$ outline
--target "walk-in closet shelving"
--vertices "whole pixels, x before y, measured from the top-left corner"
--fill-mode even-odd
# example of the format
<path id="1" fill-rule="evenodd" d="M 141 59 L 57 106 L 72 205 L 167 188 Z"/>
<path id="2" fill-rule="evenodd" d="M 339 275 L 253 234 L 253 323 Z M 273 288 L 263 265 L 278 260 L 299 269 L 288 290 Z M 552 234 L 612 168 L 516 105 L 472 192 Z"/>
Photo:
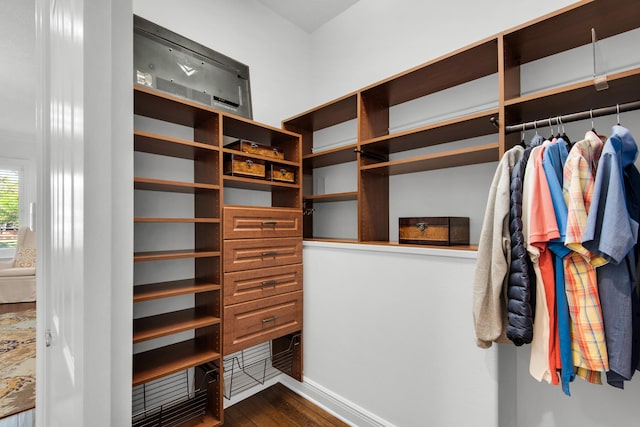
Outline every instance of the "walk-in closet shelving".
<path id="1" fill-rule="evenodd" d="M 302 381 L 302 303 L 303 299 L 302 272 L 302 160 L 301 137 L 297 133 L 272 127 L 229 114 L 222 114 L 222 141 L 221 158 L 225 165 L 221 178 L 226 195 L 238 189 L 253 191 L 233 196 L 234 203 L 225 200 L 223 211 L 223 255 L 224 357 L 233 359 L 244 352 L 252 353 L 254 345 L 280 349 L 291 333 L 298 336 L 297 345 L 291 348 L 289 355 L 295 363 L 274 368 Z M 263 177 L 235 176 L 230 165 L 234 155 L 264 165 L 266 170 L 285 168 L 294 174 L 291 182 Z M 237 372 L 226 372 L 230 365 L 225 362 L 225 389 L 232 390 L 231 381 L 237 380 Z M 244 151 L 237 145 L 239 140 L 249 142 L 249 149 Z M 269 147 L 276 149 L 278 156 L 271 154 Z M 240 203 L 246 196 L 247 204 Z"/>
<path id="2" fill-rule="evenodd" d="M 580 2 L 443 56 L 283 121 L 283 127 L 302 134 L 306 153 L 311 151 L 314 132 L 325 127 L 358 118 L 357 145 L 334 150 L 341 156 L 354 147 L 357 153 L 358 183 L 358 243 L 394 244 L 394 236 L 389 236 L 390 209 L 389 176 L 498 161 L 504 152 L 521 141 L 518 133 L 506 134 L 504 126 L 513 126 L 528 121 L 634 101 L 640 98 L 640 69 L 637 65 L 607 72 L 598 58 L 589 57 L 587 63 L 596 62 L 597 75 L 606 74 L 607 90 L 596 90 L 594 83 L 595 70 L 585 70 L 583 78 L 522 93 L 522 68 L 533 62 L 580 47 L 589 47 L 594 36 L 602 40 L 640 27 L 640 3 L 632 0 L 591 0 Z M 398 131 L 390 121 L 392 108 L 497 74 L 494 104 L 464 112 L 459 115 L 443 114 L 443 118 Z M 347 161 L 331 152 L 305 155 L 304 166 L 306 176 L 312 176 L 312 169 Z M 323 196 L 312 193 L 313 181 L 307 178 L 304 190 L 306 207 L 323 200 Z M 332 240 L 313 234 L 313 208 L 305 221 L 305 239 Z M 481 140 L 477 145 L 460 147 L 448 144 L 474 138 Z M 348 196 L 326 195 L 328 201 L 354 197 L 352 192 Z M 419 150 L 430 146 L 443 149 L 426 153 Z M 470 92 L 469 104 L 475 93 Z"/>
<path id="3" fill-rule="evenodd" d="M 580 2 L 503 33 L 501 39 L 503 63 L 504 67 L 502 126 L 518 125 L 524 122 L 610 106 L 640 100 L 640 69 L 637 65 L 632 68 L 610 72 L 599 56 L 603 54 L 596 48 L 603 40 L 640 27 L 640 4 L 633 0 L 595 0 Z M 531 93 L 522 94 L 521 80 L 522 68 L 533 62 L 580 47 L 590 47 L 583 52 L 590 67 L 583 72 L 586 78 Z M 506 135 L 501 127 L 505 150 L 519 142 L 519 134 Z M 595 77 L 606 76 L 606 89 L 596 87 Z M 559 57 L 557 61 L 548 66 L 559 71 L 566 66 Z M 634 62 L 640 65 L 640 54 Z M 561 36 L 555 30 L 561 28 Z"/>
<path id="4" fill-rule="evenodd" d="M 314 132 L 320 131 L 353 120 L 357 118 L 358 95 L 353 93 L 312 110 L 289 119 L 283 122 L 283 128 L 300 134 L 302 139 L 303 194 L 304 232 L 304 239 L 310 239 L 316 237 L 313 233 L 313 216 L 315 212 L 315 206 L 320 203 L 329 204 L 336 202 L 357 202 L 357 191 L 342 191 L 335 193 L 314 193 L 314 169 L 337 165 L 357 161 L 357 143 L 347 143 L 339 147 L 315 151 L 314 146 Z M 355 220 L 357 214 L 357 208 L 355 206 L 352 213 Z M 355 141 L 357 135 L 353 135 Z"/>
<path id="5" fill-rule="evenodd" d="M 220 372 L 222 367 L 222 318 L 221 253 L 220 114 L 214 110 L 139 86 L 134 86 L 134 114 L 153 123 L 147 127 L 159 128 L 163 131 L 172 126 L 186 128 L 191 139 L 139 129 L 134 130 L 134 150 L 149 161 L 172 162 L 191 171 L 192 179 L 173 180 L 162 176 L 136 176 L 133 182 L 137 200 L 134 221 L 134 232 L 136 251 L 133 256 L 135 271 L 143 271 L 143 265 L 151 263 L 154 269 L 170 268 L 162 265 L 168 262 L 187 262 L 189 276 L 173 280 L 147 281 L 143 273 L 138 273 L 133 294 L 133 303 L 144 308 L 141 315 L 133 320 L 133 344 L 145 346 L 137 352 L 134 346 L 132 385 L 139 388 L 182 371 L 192 376 L 200 365 L 207 364 Z M 217 372 L 199 393 L 199 401 L 203 402 L 202 411 L 178 425 L 219 426 L 222 420 L 222 385 Z M 169 401 L 158 403 L 167 408 L 173 408 L 180 420 L 188 411 L 186 406 Z M 171 299 L 190 297 L 190 307 L 172 308 Z M 175 195 L 184 195 L 182 206 L 167 206 Z M 152 192 L 154 203 L 144 203 Z"/>

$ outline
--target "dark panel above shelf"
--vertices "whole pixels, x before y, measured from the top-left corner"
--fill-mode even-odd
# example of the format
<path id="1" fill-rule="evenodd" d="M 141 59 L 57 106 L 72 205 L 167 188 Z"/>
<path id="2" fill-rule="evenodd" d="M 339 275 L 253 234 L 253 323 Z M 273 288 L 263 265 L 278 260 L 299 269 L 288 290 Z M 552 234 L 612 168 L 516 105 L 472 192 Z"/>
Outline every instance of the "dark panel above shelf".
<path id="1" fill-rule="evenodd" d="M 579 2 L 508 31 L 504 35 L 505 43 L 508 47 L 511 54 L 519 63 L 526 63 L 574 48 L 591 43 L 591 28 L 595 29 L 599 40 L 631 30 L 637 27 L 640 20 L 640 10 L 637 6 L 637 0 L 599 0 Z M 559 30 L 562 36 L 557 36 Z"/>
<path id="2" fill-rule="evenodd" d="M 315 108 L 311 110 L 290 118 L 283 120 L 283 127 L 293 130 L 299 129 L 298 133 L 303 130 L 308 130 L 315 131 L 345 122 L 357 118 L 357 93 L 352 93 Z"/>
<path id="3" fill-rule="evenodd" d="M 415 99 L 474 80 L 496 73 L 498 69 L 497 37 L 492 37 L 423 64 L 370 86 L 362 90 L 363 96 L 377 100 L 384 105 L 391 106 Z"/>

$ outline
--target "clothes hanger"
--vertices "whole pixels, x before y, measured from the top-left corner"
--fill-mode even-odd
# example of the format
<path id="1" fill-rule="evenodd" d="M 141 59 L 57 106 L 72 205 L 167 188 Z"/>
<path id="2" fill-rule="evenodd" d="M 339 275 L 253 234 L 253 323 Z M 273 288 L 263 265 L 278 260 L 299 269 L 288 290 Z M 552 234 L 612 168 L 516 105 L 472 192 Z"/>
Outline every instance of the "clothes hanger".
<path id="1" fill-rule="evenodd" d="M 552 141 L 554 138 L 552 123 L 551 119 L 549 116 L 548 121 L 550 129 L 550 135 L 547 139 L 550 141 Z"/>
<path id="2" fill-rule="evenodd" d="M 521 136 L 521 143 L 520 143 L 525 149 L 527 146 L 525 139 L 525 133 L 526 125 L 523 121 L 522 125 Z"/>
<path id="3" fill-rule="evenodd" d="M 620 108 L 619 104 L 616 104 L 616 109 L 617 121 L 617 125 L 619 126 L 621 125 L 620 116 Z"/>
<path id="4" fill-rule="evenodd" d="M 559 115 L 558 120 L 562 127 L 562 133 L 561 137 L 565 142 L 566 143 L 568 148 L 570 149 L 571 148 L 573 144 L 570 139 L 566 133 L 564 124 L 562 121 L 561 117 Z"/>

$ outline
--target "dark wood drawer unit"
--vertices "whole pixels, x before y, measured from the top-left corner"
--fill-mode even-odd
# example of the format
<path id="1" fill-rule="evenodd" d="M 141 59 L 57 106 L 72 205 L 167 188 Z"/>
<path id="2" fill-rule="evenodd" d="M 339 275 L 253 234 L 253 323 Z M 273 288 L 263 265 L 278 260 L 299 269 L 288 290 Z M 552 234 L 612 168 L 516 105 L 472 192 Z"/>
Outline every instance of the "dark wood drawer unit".
<path id="1" fill-rule="evenodd" d="M 300 209 L 280 209 L 264 208 L 224 207 L 224 233 L 225 239 L 263 238 L 278 237 L 302 237 L 302 213 Z"/>
<path id="2" fill-rule="evenodd" d="M 283 238 L 281 239 L 263 239 L 229 240 L 225 241 L 224 248 L 224 272 L 230 272 L 300 263 L 302 262 L 302 238 Z"/>
<path id="3" fill-rule="evenodd" d="M 289 265 L 277 267 L 228 273 L 224 274 L 224 304 L 225 306 L 286 293 L 302 290 L 302 264 Z"/>
<path id="4" fill-rule="evenodd" d="M 289 333 L 302 330 L 302 310 L 303 296 L 302 291 L 300 291 L 224 307 L 224 351 L 225 355 L 253 346 L 268 340 L 277 338 Z"/>

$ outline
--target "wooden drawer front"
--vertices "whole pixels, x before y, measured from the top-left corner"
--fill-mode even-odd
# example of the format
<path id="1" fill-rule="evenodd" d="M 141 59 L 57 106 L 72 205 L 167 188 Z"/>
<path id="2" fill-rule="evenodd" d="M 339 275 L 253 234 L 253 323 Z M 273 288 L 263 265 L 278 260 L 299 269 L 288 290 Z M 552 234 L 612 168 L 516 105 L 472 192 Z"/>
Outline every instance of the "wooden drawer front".
<path id="1" fill-rule="evenodd" d="M 226 240 L 224 246 L 224 272 L 230 272 L 292 264 L 297 264 L 302 262 L 302 239 L 298 238 L 284 238 L 280 239 L 259 239 L 237 240 Z"/>
<path id="2" fill-rule="evenodd" d="M 227 355 L 288 333 L 294 332 L 302 329 L 302 315 L 303 291 L 299 291 L 225 307 L 224 312 L 224 354 Z"/>
<path id="3" fill-rule="evenodd" d="M 224 207 L 224 239 L 256 238 L 279 237 L 302 237 L 302 212 L 298 209 L 249 208 Z"/>
<path id="4" fill-rule="evenodd" d="M 303 270 L 301 264 L 294 264 L 285 266 L 229 273 L 224 274 L 224 305 L 229 305 L 300 290 L 302 290 L 302 276 Z"/>

